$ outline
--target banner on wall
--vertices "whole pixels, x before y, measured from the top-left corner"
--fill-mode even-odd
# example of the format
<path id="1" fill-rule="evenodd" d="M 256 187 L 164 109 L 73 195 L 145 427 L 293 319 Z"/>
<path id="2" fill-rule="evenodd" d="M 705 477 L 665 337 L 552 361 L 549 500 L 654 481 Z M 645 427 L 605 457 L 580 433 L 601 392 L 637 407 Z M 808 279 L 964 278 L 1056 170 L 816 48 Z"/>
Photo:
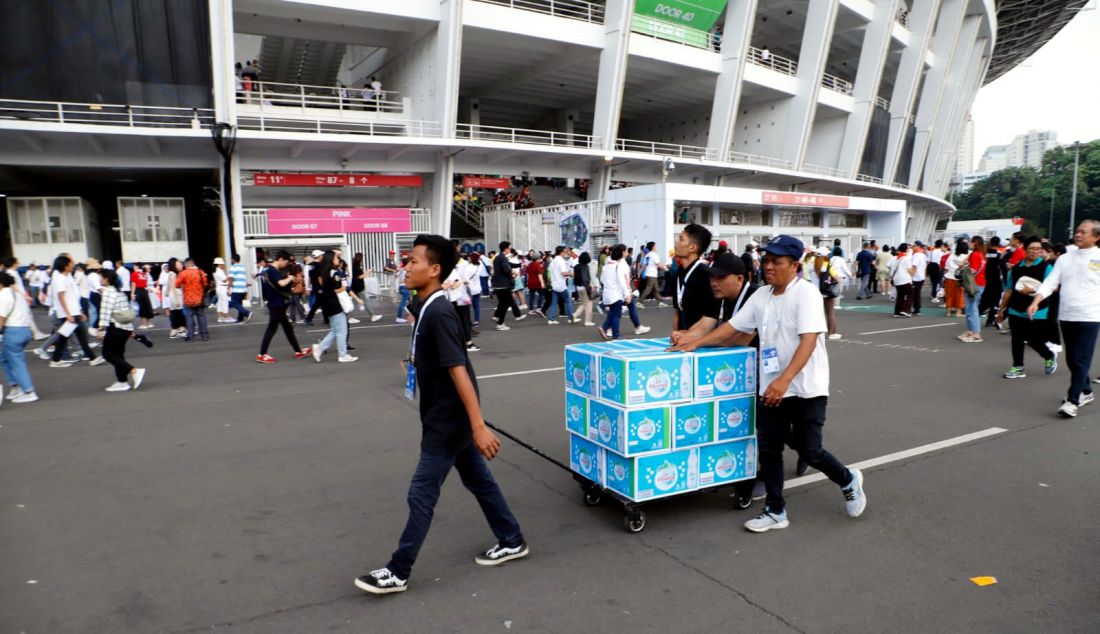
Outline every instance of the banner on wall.
<path id="1" fill-rule="evenodd" d="M 297 235 L 363 233 L 394 233 L 411 231 L 411 210 L 407 208 L 278 208 L 267 210 L 268 235 Z"/>
<path id="2" fill-rule="evenodd" d="M 636 0 L 632 24 L 633 31 L 704 48 L 708 47 L 706 34 L 714 27 L 727 3 L 727 0 Z"/>
<path id="3" fill-rule="evenodd" d="M 828 195 L 785 192 L 762 191 L 762 204 L 785 206 L 803 206 L 846 209 L 850 207 L 850 197 Z"/>
<path id="4" fill-rule="evenodd" d="M 588 226 L 583 214 L 579 213 L 572 213 L 561 220 L 559 224 L 561 232 L 561 244 L 565 246 L 576 250 L 579 252 L 587 250 L 587 245 L 589 238 Z"/>
<path id="5" fill-rule="evenodd" d="M 465 176 L 463 179 L 463 188 L 472 189 L 507 189 L 511 187 L 511 179 L 507 177 L 479 177 Z"/>

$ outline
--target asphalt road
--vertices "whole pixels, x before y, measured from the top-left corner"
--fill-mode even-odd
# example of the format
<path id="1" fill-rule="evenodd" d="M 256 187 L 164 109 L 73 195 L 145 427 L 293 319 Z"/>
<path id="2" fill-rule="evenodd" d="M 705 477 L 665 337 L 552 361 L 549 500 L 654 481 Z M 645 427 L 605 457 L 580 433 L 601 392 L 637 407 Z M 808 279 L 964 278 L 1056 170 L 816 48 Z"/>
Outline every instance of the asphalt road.
<path id="1" fill-rule="evenodd" d="M 280 334 L 273 345 L 274 367 L 255 364 L 261 325 L 214 327 L 210 343 L 168 341 L 164 330 L 155 331 L 152 351 L 131 343 L 131 360 L 150 371 L 140 392 L 107 394 L 111 367 L 54 369 L 33 358 L 30 366 L 43 400 L 33 405 L 0 407 L 0 632 L 578 632 L 1100 632 L 1100 468 L 1100 403 L 1070 421 L 1055 416 L 1069 373 L 1046 377 L 1030 351 L 1028 380 L 1001 380 L 1009 363 L 1008 338 L 990 334 L 983 345 L 961 345 L 942 316 L 897 320 L 846 300 L 839 319 L 844 340 L 829 342 L 833 387 L 825 445 L 844 462 L 863 461 L 997 426 L 1008 431 L 866 470 L 869 509 L 861 519 L 847 519 L 836 486 L 824 481 L 789 491 L 790 528 L 757 536 L 741 529 L 751 511 L 735 511 L 724 494 L 700 493 L 651 504 L 644 533 L 624 533 L 619 510 L 608 504 L 588 509 L 570 475 L 509 441 L 492 467 L 533 548 L 530 558 L 490 570 L 475 566 L 471 558 L 494 541 L 475 503 L 454 476 L 448 481 L 407 593 L 389 597 L 366 596 L 352 586 L 354 577 L 385 564 L 406 518 L 405 492 L 418 452 L 419 424 L 414 407 L 403 398 L 398 362 L 407 345 L 408 328 L 383 324 L 351 331 L 360 363 L 293 361 Z M 486 418 L 562 460 L 566 459 L 561 372 L 541 372 L 481 379 Z M 505 333 L 485 330 L 473 362 L 479 376 L 560 367 L 563 344 L 596 337 L 594 330 L 527 320 Z M 668 309 L 642 312 L 657 336 L 671 322 Z M 969 579 L 994 575 L 997 584 L 980 588 Z"/>

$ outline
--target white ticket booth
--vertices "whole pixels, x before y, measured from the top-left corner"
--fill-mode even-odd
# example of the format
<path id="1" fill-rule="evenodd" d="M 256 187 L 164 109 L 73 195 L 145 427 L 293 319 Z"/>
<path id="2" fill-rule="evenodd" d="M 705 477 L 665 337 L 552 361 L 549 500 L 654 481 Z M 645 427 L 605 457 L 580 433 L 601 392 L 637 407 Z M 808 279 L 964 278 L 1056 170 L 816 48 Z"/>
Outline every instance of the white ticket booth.
<path id="1" fill-rule="evenodd" d="M 172 257 L 186 258 L 189 251 L 186 228 L 184 198 L 136 197 L 118 197 L 119 226 L 122 255 L 125 262 L 163 262 Z"/>
<path id="2" fill-rule="evenodd" d="M 78 197 L 9 197 L 6 202 L 12 242 L 12 252 L 24 266 L 33 263 L 42 266 L 49 265 L 60 253 L 68 253 L 79 263 L 90 257 L 102 258 L 98 223 L 95 211 L 87 201 Z"/>

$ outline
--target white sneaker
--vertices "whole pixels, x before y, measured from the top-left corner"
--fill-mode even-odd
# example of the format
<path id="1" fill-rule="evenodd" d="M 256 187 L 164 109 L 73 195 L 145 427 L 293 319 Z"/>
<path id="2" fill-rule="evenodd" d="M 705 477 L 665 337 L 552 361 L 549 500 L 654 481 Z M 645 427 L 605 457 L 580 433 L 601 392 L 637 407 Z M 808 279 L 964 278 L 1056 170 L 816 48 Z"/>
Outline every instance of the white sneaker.
<path id="1" fill-rule="evenodd" d="M 833 333 L 835 334 L 828 335 L 827 339 L 832 340 L 838 340 L 842 338 L 842 335 L 838 333 Z"/>
<path id="2" fill-rule="evenodd" d="M 515 318 L 515 321 L 519 322 L 527 318 L 529 314 L 521 314 L 520 316 Z"/>
<path id="3" fill-rule="evenodd" d="M 842 492 L 845 499 L 845 505 L 848 516 L 853 518 L 858 517 L 863 513 L 867 505 L 867 497 L 863 489 L 863 475 L 860 469 L 849 469 L 853 479 L 847 488 L 843 488 Z"/>
<path id="4" fill-rule="evenodd" d="M 144 368 L 137 368 L 127 377 L 129 385 L 135 390 L 139 388 L 143 381 L 146 371 Z"/>
<path id="5" fill-rule="evenodd" d="M 403 318 L 396 318 L 394 323 L 405 324 L 403 323 L 408 323 L 408 320 Z"/>
<path id="6" fill-rule="evenodd" d="M 349 324 L 356 324 L 360 323 L 360 320 L 356 318 L 349 318 L 348 321 Z"/>
<path id="7" fill-rule="evenodd" d="M 89 366 L 95 367 L 101 365 L 106 362 L 105 358 L 103 356 L 99 356 L 89 361 Z"/>
<path id="8" fill-rule="evenodd" d="M 1082 393 L 1079 398 L 1078 407 L 1082 407 L 1083 406 L 1091 403 L 1094 401 L 1094 397 L 1093 393 Z"/>
<path id="9" fill-rule="evenodd" d="M 5 397 L 6 400 L 13 400 L 20 396 L 24 394 L 24 392 L 21 387 L 15 386 L 10 389 L 8 393 Z"/>
<path id="10" fill-rule="evenodd" d="M 68 368 L 73 366 L 75 362 L 66 360 L 59 361 L 50 361 L 49 367 L 54 368 Z"/>
<path id="11" fill-rule="evenodd" d="M 558 325 L 559 323 L 558 321 L 554 320 L 548 320 L 547 323 L 547 325 Z"/>
<path id="12" fill-rule="evenodd" d="M 651 331 L 651 327 L 646 326 L 642 325 L 635 329 L 635 335 L 642 335 L 647 333 Z"/>
<path id="13" fill-rule="evenodd" d="M 1046 342 L 1047 348 L 1056 354 L 1060 353 L 1063 349 L 1061 345 L 1050 342 Z"/>
<path id="14" fill-rule="evenodd" d="M 776 529 L 782 529 L 789 526 L 789 521 L 785 510 L 778 514 L 774 514 L 765 509 L 755 518 L 749 520 L 744 523 L 744 527 L 751 532 L 761 533 Z"/>
<path id="15" fill-rule="evenodd" d="M 311 353 L 316 363 L 322 363 L 322 358 L 323 352 L 320 347 L 319 344 L 315 344 L 312 348 Z"/>
<path id="16" fill-rule="evenodd" d="M 496 330 L 499 331 L 508 331 L 512 329 L 508 326 L 503 324 L 500 324 L 496 326 Z"/>
<path id="17" fill-rule="evenodd" d="M 116 382 L 104 389 L 108 392 L 117 392 L 128 391 L 132 388 L 128 382 Z"/>
<path id="18" fill-rule="evenodd" d="M 593 327 L 597 325 L 593 322 L 584 322 L 584 326 L 587 327 Z"/>
<path id="19" fill-rule="evenodd" d="M 371 323 L 376 322 L 382 319 L 382 315 L 373 315 L 371 318 Z"/>
<path id="20" fill-rule="evenodd" d="M 1078 412 L 1078 406 L 1071 403 L 1067 400 L 1064 400 L 1058 410 L 1058 414 L 1066 418 L 1072 418 L 1077 416 Z"/>
<path id="21" fill-rule="evenodd" d="M 528 310 L 528 305 L 526 304 L 524 304 L 518 307 L 521 310 Z"/>
<path id="22" fill-rule="evenodd" d="M 660 308 L 664 308 L 669 306 L 667 303 L 659 301 L 658 303 L 658 307 Z"/>
<path id="23" fill-rule="evenodd" d="M 28 393 L 24 393 L 17 397 L 12 399 L 12 403 L 28 403 L 37 401 L 39 398 L 35 392 L 30 392 Z"/>
<path id="24" fill-rule="evenodd" d="M 51 359 L 50 355 L 43 349 L 39 348 L 34 350 L 34 354 L 40 358 L 41 360 L 48 361 Z"/>
<path id="25" fill-rule="evenodd" d="M 338 357 L 338 362 L 343 363 L 356 362 L 359 358 L 350 354 L 346 354 Z"/>

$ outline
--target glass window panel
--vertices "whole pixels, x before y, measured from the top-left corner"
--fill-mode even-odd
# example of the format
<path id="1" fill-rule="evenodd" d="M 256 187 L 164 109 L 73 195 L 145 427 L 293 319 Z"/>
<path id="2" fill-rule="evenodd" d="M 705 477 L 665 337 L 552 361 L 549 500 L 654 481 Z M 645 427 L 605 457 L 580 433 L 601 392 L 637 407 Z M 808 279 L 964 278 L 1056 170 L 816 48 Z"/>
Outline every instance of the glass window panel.
<path id="1" fill-rule="evenodd" d="M 122 199 L 119 201 L 120 207 L 120 226 L 122 234 L 122 239 L 127 242 L 143 242 L 140 230 L 139 213 L 141 209 L 143 201 L 132 199 Z"/>
<path id="2" fill-rule="evenodd" d="M 67 232 L 66 241 L 76 243 L 81 243 L 84 241 L 83 230 L 83 217 L 81 201 L 76 199 L 66 199 L 64 202 L 64 214 L 66 228 Z"/>
<path id="3" fill-rule="evenodd" d="M 49 233 L 43 201 L 39 200 L 30 200 L 25 202 L 27 203 L 28 224 L 30 233 L 30 243 L 35 244 L 45 244 L 49 242 Z"/>

